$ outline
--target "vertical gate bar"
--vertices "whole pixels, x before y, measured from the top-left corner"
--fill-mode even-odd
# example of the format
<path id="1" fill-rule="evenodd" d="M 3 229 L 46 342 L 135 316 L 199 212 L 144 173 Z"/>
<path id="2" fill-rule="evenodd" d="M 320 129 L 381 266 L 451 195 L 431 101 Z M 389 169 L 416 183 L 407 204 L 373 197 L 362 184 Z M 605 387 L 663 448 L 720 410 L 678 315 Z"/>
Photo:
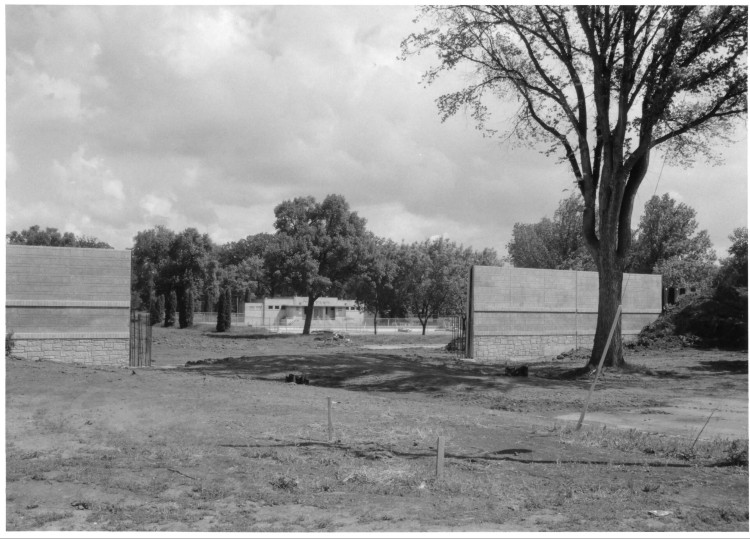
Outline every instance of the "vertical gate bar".
<path id="1" fill-rule="evenodd" d="M 152 334 L 152 327 L 150 317 L 150 313 L 148 317 L 146 332 L 147 334 L 146 342 L 147 346 L 147 366 L 150 367 L 151 365 L 151 356 Z"/>

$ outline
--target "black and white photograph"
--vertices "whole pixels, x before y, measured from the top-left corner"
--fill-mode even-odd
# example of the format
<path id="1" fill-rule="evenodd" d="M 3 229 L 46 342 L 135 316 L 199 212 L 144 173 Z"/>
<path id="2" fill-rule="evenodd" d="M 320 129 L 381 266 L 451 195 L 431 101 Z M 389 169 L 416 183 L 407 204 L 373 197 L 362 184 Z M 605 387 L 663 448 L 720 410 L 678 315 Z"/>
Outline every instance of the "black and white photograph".
<path id="1" fill-rule="evenodd" d="M 750 531 L 748 469 L 748 270 L 747 5 L 538 5 L 80 4 L 5 4 L 5 535 L 172 536 L 461 537 L 734 534 Z"/>

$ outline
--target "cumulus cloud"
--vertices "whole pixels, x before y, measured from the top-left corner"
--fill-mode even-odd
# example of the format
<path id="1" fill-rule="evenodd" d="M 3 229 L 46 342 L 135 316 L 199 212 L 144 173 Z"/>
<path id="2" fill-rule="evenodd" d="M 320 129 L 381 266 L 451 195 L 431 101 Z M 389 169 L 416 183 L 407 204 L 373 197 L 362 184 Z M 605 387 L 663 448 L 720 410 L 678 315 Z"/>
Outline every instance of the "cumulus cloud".
<path id="1" fill-rule="evenodd" d="M 514 222 L 532 222 L 551 214 L 573 180 L 567 168 L 541 156 L 535 149 L 511 148 L 497 140 L 482 138 L 465 114 L 440 123 L 434 101 L 441 93 L 461 87 L 463 72 L 425 89 L 418 81 L 431 60 L 427 55 L 398 61 L 400 41 L 415 29 L 413 6 L 231 6 L 8 6 L 6 10 L 7 46 L 7 227 L 73 225 L 120 248 L 129 246 L 136 232 L 160 223 L 178 231 L 190 225 L 222 242 L 272 230 L 273 208 L 283 200 L 306 195 L 342 194 L 376 233 L 396 240 L 419 241 L 440 234 L 475 248 L 494 247 L 502 254 Z M 669 181 L 683 176 L 666 168 L 660 185 L 682 192 L 688 204 L 697 203 L 692 181 L 674 188 Z M 726 181 L 746 193 L 746 162 L 737 167 Z M 509 102 L 493 109 L 499 123 L 511 116 L 517 105 Z M 734 196 L 730 213 L 744 219 L 747 211 Z"/>

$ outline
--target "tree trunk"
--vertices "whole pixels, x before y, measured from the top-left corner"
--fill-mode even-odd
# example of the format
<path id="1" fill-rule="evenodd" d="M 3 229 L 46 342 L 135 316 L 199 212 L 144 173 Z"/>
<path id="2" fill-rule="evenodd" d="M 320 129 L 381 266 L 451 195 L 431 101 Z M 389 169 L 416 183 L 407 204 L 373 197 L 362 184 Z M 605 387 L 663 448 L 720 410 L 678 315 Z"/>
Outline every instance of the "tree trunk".
<path id="1" fill-rule="evenodd" d="M 377 335 L 377 317 L 378 315 L 376 311 L 374 318 L 374 334 Z"/>
<path id="2" fill-rule="evenodd" d="M 302 335 L 310 335 L 311 322 L 313 317 L 313 309 L 316 298 L 314 295 L 310 294 L 308 297 L 308 304 L 305 311 L 305 321 Z"/>
<path id="3" fill-rule="evenodd" d="M 592 353 L 589 362 L 589 367 L 597 368 L 605 347 L 618 308 L 622 300 L 622 281 L 623 274 L 622 265 L 614 252 L 608 253 L 602 252 L 598 271 L 599 282 L 598 314 L 596 331 Z M 604 362 L 604 366 L 620 368 L 625 364 L 623 354 L 621 328 L 621 319 L 619 319 Z"/>

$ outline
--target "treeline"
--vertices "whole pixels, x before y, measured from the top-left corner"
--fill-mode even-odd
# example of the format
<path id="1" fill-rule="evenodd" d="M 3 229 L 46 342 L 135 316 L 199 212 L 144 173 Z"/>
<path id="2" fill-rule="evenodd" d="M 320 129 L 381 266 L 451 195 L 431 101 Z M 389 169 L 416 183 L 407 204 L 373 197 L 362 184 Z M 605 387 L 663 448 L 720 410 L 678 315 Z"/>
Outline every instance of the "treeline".
<path id="1" fill-rule="evenodd" d="M 366 221 L 353 211 L 341 195 L 330 195 L 320 202 L 311 197 L 300 197 L 282 202 L 275 209 L 274 234 L 261 233 L 219 246 L 192 227 L 176 233 L 162 226 L 138 232 L 133 250 L 133 307 L 141 309 L 151 309 L 153 322 L 184 327 L 191 325 L 194 310 L 217 312 L 217 330 L 225 330 L 231 322 L 229 312 L 256 298 L 297 295 L 308 298 L 303 334 L 309 333 L 314 302 L 320 297 L 331 296 L 355 300 L 376 317 L 418 317 L 424 329 L 430 317 L 462 312 L 467 290 L 469 267 L 474 264 L 500 265 L 497 253 L 491 249 L 475 251 L 443 238 L 404 245 L 379 237 L 366 229 Z"/>
<path id="2" fill-rule="evenodd" d="M 684 203 L 678 203 L 666 193 L 662 197 L 654 196 L 647 202 L 637 228 L 633 232 L 632 244 L 625 266 L 625 272 L 662 274 L 664 286 L 706 290 L 724 284 L 732 286 L 747 286 L 747 227 L 736 228 L 731 235 L 730 256 L 717 265 L 717 257 L 707 231 L 698 229 L 695 210 Z M 570 269 L 596 271 L 596 266 L 586 246 L 582 230 L 583 199 L 577 192 L 561 201 L 552 218 L 544 218 L 539 222 L 527 224 L 515 223 L 511 239 L 507 245 L 508 257 L 507 261 L 516 267 L 558 269 Z"/>
<path id="3" fill-rule="evenodd" d="M 95 238 L 83 235 L 79 237 L 70 232 L 61 233 L 55 228 L 46 227 L 43 231 L 38 224 L 20 232 L 14 231 L 6 235 L 6 240 L 7 244 L 64 247 L 104 248 L 113 249 L 110 245 Z"/>

